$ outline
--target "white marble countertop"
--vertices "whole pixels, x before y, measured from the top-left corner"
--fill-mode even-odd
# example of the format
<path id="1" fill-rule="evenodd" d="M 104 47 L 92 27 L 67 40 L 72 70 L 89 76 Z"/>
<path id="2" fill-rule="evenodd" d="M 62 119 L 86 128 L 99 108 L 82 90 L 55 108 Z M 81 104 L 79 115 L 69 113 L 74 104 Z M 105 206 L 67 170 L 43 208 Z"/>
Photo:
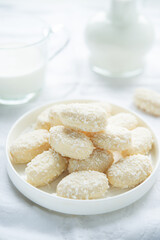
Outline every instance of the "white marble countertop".
<path id="1" fill-rule="evenodd" d="M 132 103 L 132 97 L 134 89 L 138 86 L 146 86 L 160 91 L 160 35 L 159 31 L 160 23 L 160 4 L 156 1 L 149 0 L 145 2 L 146 8 L 146 14 L 148 14 L 155 26 L 157 34 L 156 38 L 156 42 L 148 58 L 146 68 L 143 75 L 136 78 L 125 81 L 117 81 L 104 78 L 95 74 L 90 70 L 87 57 L 87 50 L 84 43 L 83 34 L 84 28 L 87 21 L 97 10 L 103 10 L 105 5 L 105 1 L 88 0 L 84 1 L 46 1 L 42 0 L 38 1 L 34 0 L 30 1 L 10 1 L 0 1 L 0 13 L 6 11 L 22 11 L 42 17 L 49 23 L 53 25 L 58 23 L 62 23 L 66 25 L 70 31 L 71 38 L 70 43 L 66 49 L 57 57 L 48 64 L 48 70 L 45 89 L 38 97 L 29 103 L 22 106 L 0 106 L 0 197 L 0 240 L 26 240 L 30 239 L 47 240 L 79 240 L 83 239 L 87 240 L 106 239 L 122 240 L 135 239 L 147 240 L 149 239 L 156 240 L 160 239 L 160 175 L 152 189 L 140 200 L 128 207 L 111 213 L 94 216 L 74 216 L 61 214 L 49 211 L 34 204 L 17 191 L 9 179 L 6 171 L 5 164 L 6 159 L 5 152 L 5 141 L 9 130 L 14 122 L 25 112 L 35 107 L 53 100 L 81 98 L 86 99 L 102 99 L 117 103 L 134 110 L 146 119 L 153 127 L 159 139 L 160 128 L 159 119 L 142 113 L 135 108 Z"/>

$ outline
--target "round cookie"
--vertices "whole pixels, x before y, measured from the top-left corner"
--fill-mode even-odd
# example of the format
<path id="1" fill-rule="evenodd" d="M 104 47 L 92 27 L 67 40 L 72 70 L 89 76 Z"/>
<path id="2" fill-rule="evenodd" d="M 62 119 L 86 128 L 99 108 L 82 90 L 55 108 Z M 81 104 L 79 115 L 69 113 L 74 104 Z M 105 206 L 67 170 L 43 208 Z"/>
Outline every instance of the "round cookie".
<path id="1" fill-rule="evenodd" d="M 15 163 L 27 163 L 31 161 L 35 156 L 50 148 L 49 139 L 49 133 L 48 131 L 43 129 L 38 129 L 40 130 L 35 130 L 27 133 L 21 136 L 17 139 L 13 143 L 10 147 L 10 153 L 12 158 L 12 162 Z"/>
<path id="2" fill-rule="evenodd" d="M 79 161 L 80 160 L 73 159 L 69 159 L 69 163 L 68 168 L 69 173 L 77 171 L 90 170 L 92 170 L 102 172 L 106 172 L 106 170 L 110 167 L 113 162 L 113 157 L 111 153 L 110 152 L 99 149 L 95 149 L 93 152 L 87 159 Z"/>
<path id="3" fill-rule="evenodd" d="M 133 114 L 129 113 L 124 113 L 122 112 L 110 117 L 109 119 L 108 117 L 108 125 L 112 125 L 114 126 L 128 128 L 126 129 L 131 130 L 137 127 L 138 123 L 138 120 L 137 119 Z"/>
<path id="4" fill-rule="evenodd" d="M 144 88 L 137 88 L 134 95 L 134 102 L 136 106 L 142 110 L 143 110 L 152 115 L 159 116 L 160 116 L 160 95 L 159 93 L 154 91 L 150 89 Z"/>
<path id="5" fill-rule="evenodd" d="M 107 122 L 107 117 L 106 110 L 102 107 L 98 105 L 82 103 L 73 103 L 71 104 L 61 105 L 60 109 L 57 110 L 57 112 L 50 111 L 50 118 L 53 122 L 53 118 L 59 119 L 58 120 L 62 123 L 60 124 L 75 130 L 78 130 L 86 132 L 97 132 L 102 131 L 105 129 Z"/>
<path id="6" fill-rule="evenodd" d="M 55 126 L 50 129 L 50 142 L 51 146 L 55 151 L 59 153 L 63 156 L 80 160 L 88 158 L 89 156 L 93 151 L 94 147 L 90 139 L 83 133 L 74 131 L 74 130 L 67 128 L 66 128 L 63 126 Z"/>
<path id="7" fill-rule="evenodd" d="M 122 153 L 123 155 L 124 156 L 136 154 L 149 154 L 147 153 L 151 150 L 153 142 L 153 138 L 151 133 L 148 128 L 142 127 L 137 127 L 137 128 L 131 131 L 132 138 L 132 142 L 131 146 Z"/>
<path id="8" fill-rule="evenodd" d="M 106 132 L 98 133 L 97 133 L 91 136 L 91 139 L 94 145 L 97 147 L 105 150 L 120 151 L 127 149 L 131 144 L 131 133 L 128 129 L 120 127 L 112 126 L 108 126 L 105 131 Z"/>
<path id="9" fill-rule="evenodd" d="M 77 172 L 74 172 L 63 178 L 57 186 L 57 195 L 61 197 L 75 199 L 93 199 L 100 198 L 104 197 L 107 190 L 109 188 L 107 176 L 103 173 L 102 173 L 95 171 L 81 171 Z"/>
<path id="10" fill-rule="evenodd" d="M 49 151 L 45 151 L 42 153 L 38 155 L 29 163 L 28 163 L 26 168 L 25 171 L 27 179 L 27 183 L 28 182 L 34 186 L 37 187 L 43 186 L 49 183 L 54 180 L 59 176 L 60 176 L 62 172 L 66 170 L 68 162 L 66 158 L 62 157 L 61 155 L 50 149 Z"/>
<path id="11" fill-rule="evenodd" d="M 112 165 L 108 170 L 107 174 L 109 182 L 112 186 L 120 188 L 131 188 L 136 186 L 141 183 L 151 174 L 152 170 L 152 164 L 151 160 L 148 156 L 137 154 L 139 155 L 134 155 L 123 158 L 117 162 L 113 164 Z"/>

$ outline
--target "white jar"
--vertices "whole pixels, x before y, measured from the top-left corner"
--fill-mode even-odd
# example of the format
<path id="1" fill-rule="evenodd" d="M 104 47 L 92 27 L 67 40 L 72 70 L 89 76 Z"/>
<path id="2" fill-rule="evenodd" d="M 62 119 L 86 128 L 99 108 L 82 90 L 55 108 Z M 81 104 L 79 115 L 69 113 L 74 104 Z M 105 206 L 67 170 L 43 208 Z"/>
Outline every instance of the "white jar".
<path id="1" fill-rule="evenodd" d="M 146 18 L 138 12 L 136 0 L 111 0 L 109 11 L 106 13 L 100 13 L 95 16 L 88 24 L 86 28 L 85 34 L 86 42 L 90 52 L 90 60 L 93 70 L 98 73 L 110 77 L 131 77 L 137 75 L 142 72 L 144 66 L 144 62 L 146 54 L 151 47 L 153 43 L 154 37 L 154 31 L 152 26 Z"/>

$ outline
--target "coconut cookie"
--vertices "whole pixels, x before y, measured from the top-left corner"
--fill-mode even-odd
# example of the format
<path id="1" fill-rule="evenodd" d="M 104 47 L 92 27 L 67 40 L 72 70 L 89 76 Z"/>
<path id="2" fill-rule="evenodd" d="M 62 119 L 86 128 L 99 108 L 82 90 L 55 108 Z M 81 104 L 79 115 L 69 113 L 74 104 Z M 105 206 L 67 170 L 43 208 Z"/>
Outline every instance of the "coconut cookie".
<path id="1" fill-rule="evenodd" d="M 115 186 L 113 187 L 124 188 L 131 188 L 136 186 L 141 183 L 151 174 L 152 170 L 152 164 L 151 159 L 147 156 L 138 154 L 138 155 L 129 156 L 125 158 L 123 158 L 116 163 L 112 164 L 113 165 L 109 168 L 107 173 L 108 179 L 111 185 Z"/>
<path id="2" fill-rule="evenodd" d="M 129 113 L 119 113 L 109 118 L 108 119 L 108 125 L 112 125 L 114 126 L 128 128 L 126 129 L 131 130 L 137 127 L 138 123 L 138 120 L 137 119 L 133 114 Z"/>
<path id="3" fill-rule="evenodd" d="M 27 182 L 28 182 L 34 186 L 37 187 L 43 186 L 47 184 L 56 179 L 59 175 L 66 170 L 68 162 L 66 158 L 62 157 L 61 155 L 50 149 L 49 151 L 45 151 L 42 153 L 36 156 L 31 162 L 27 164 L 27 169 L 26 167 L 25 171 L 27 178 Z"/>
<path id="4" fill-rule="evenodd" d="M 93 151 L 94 147 L 90 139 L 83 133 L 74 131 L 74 130 L 67 128 L 66 128 L 63 126 L 55 126 L 50 129 L 50 142 L 51 146 L 54 150 L 62 155 L 67 157 L 81 160 L 84 159 L 88 158 L 89 156 Z"/>
<path id="5" fill-rule="evenodd" d="M 21 136 L 17 139 L 15 141 L 11 146 L 10 149 L 10 153 L 12 157 L 12 162 L 15 163 L 27 163 L 31 161 L 35 156 L 50 148 L 49 139 L 49 133 L 48 131 L 43 129 L 38 129 L 40 130 L 35 130 L 31 132 L 29 132 Z"/>
<path id="6" fill-rule="evenodd" d="M 135 93 L 134 96 L 134 102 L 136 106 L 142 110 L 143 110 L 152 115 L 159 116 L 160 116 L 160 94 L 152 90 L 145 88 L 138 88 Z"/>
<path id="7" fill-rule="evenodd" d="M 51 122 L 49 118 L 49 113 L 52 108 L 53 107 L 50 107 L 48 108 L 42 112 L 38 115 L 37 120 L 35 125 L 35 129 L 44 129 L 49 130 L 51 127 Z"/>
<path id="8" fill-rule="evenodd" d="M 112 126 L 108 126 L 105 131 L 106 132 L 100 133 L 98 135 L 98 133 L 91 136 L 91 139 L 94 145 L 97 147 L 105 150 L 120 151 L 124 150 L 130 147 L 131 143 L 131 133 L 128 129 L 120 127 Z"/>
<path id="9" fill-rule="evenodd" d="M 137 128 L 131 131 L 132 137 L 132 143 L 130 147 L 124 151 L 123 150 L 123 154 L 124 156 L 136 154 L 148 154 L 151 149 L 152 149 L 153 139 L 151 132 L 147 128 L 143 127 L 137 127 Z"/>
<path id="10" fill-rule="evenodd" d="M 73 128 L 71 129 L 78 130 L 88 132 L 97 132 L 102 131 L 105 129 L 107 122 L 107 117 L 106 110 L 100 106 L 95 104 L 87 104 L 74 103 L 70 104 L 67 104 L 60 107 L 59 111 L 56 113 L 52 111 L 50 111 L 50 118 L 52 121 L 55 117 L 66 127 Z"/>
<path id="11" fill-rule="evenodd" d="M 61 111 L 64 111 L 65 107 L 66 109 L 67 104 L 59 104 L 54 106 L 50 109 L 49 114 L 49 120 L 51 124 L 51 126 L 54 126 L 63 125 L 63 124 L 60 119 L 60 115 Z"/>
<path id="12" fill-rule="evenodd" d="M 111 153 L 110 152 L 99 149 L 95 149 L 93 152 L 87 159 L 79 161 L 79 160 L 74 159 L 70 159 L 69 162 L 68 169 L 69 173 L 77 171 L 90 170 L 98 171 L 100 172 L 104 172 L 110 167 L 113 162 L 113 157 Z"/>
<path id="13" fill-rule="evenodd" d="M 100 198 L 104 197 L 106 192 L 109 187 L 108 182 L 108 180 L 105 174 L 103 173 L 98 172 L 94 171 L 78 171 L 80 172 L 75 172 L 70 174 L 61 180 L 59 184 L 57 186 L 57 195 L 61 197 L 75 199 L 93 199 Z"/>
<path id="14" fill-rule="evenodd" d="M 92 104 L 95 105 L 102 107 L 106 112 L 107 118 L 111 116 L 112 112 L 112 108 L 110 104 L 106 102 L 96 102 Z"/>

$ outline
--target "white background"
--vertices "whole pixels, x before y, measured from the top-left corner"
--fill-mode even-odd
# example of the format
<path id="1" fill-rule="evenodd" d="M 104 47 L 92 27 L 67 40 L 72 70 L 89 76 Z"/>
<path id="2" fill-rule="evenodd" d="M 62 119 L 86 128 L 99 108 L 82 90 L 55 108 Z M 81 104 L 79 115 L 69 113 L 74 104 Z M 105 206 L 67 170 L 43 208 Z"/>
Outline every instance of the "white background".
<path id="1" fill-rule="evenodd" d="M 128 107 L 134 110 L 145 118 L 153 127 L 157 133 L 158 139 L 160 134 L 160 119 L 142 113 L 135 108 L 132 103 L 132 98 L 134 90 L 139 86 L 147 86 L 160 92 L 160 1 L 143 1 L 144 11 L 153 23 L 156 31 L 156 40 L 153 48 L 147 59 L 147 63 L 143 76 L 125 81 L 111 80 L 97 75 L 90 70 L 88 60 L 88 53 L 85 44 L 83 35 L 85 26 L 89 18 L 97 12 L 105 9 L 108 2 L 103 0 L 59 1 L 43 0 L 15 1 L 6 1 L 0 1 L 0 12 L 10 12 L 14 11 L 27 13 L 42 17 L 52 26 L 58 23 L 62 23 L 66 25 L 70 32 L 71 39 L 67 48 L 57 57 L 48 64 L 48 69 L 45 88 L 39 96 L 29 103 L 22 106 L 4 106 L 0 105 L 0 240 L 26 240 L 30 239 L 47 240 L 55 239 L 62 240 L 78 240 L 83 239 L 87 240 L 108 239 L 120 240 L 137 239 L 145 240 L 152 239 L 160 240 L 160 175 L 154 186 L 147 195 L 137 202 L 126 208 L 112 213 L 94 216 L 70 216 L 49 211 L 38 206 L 25 198 L 14 188 L 7 175 L 5 165 L 6 158 L 5 153 L 5 141 L 9 130 L 14 122 L 24 113 L 32 108 L 53 100 L 72 99 L 76 98 L 91 99 L 102 99 Z"/>

